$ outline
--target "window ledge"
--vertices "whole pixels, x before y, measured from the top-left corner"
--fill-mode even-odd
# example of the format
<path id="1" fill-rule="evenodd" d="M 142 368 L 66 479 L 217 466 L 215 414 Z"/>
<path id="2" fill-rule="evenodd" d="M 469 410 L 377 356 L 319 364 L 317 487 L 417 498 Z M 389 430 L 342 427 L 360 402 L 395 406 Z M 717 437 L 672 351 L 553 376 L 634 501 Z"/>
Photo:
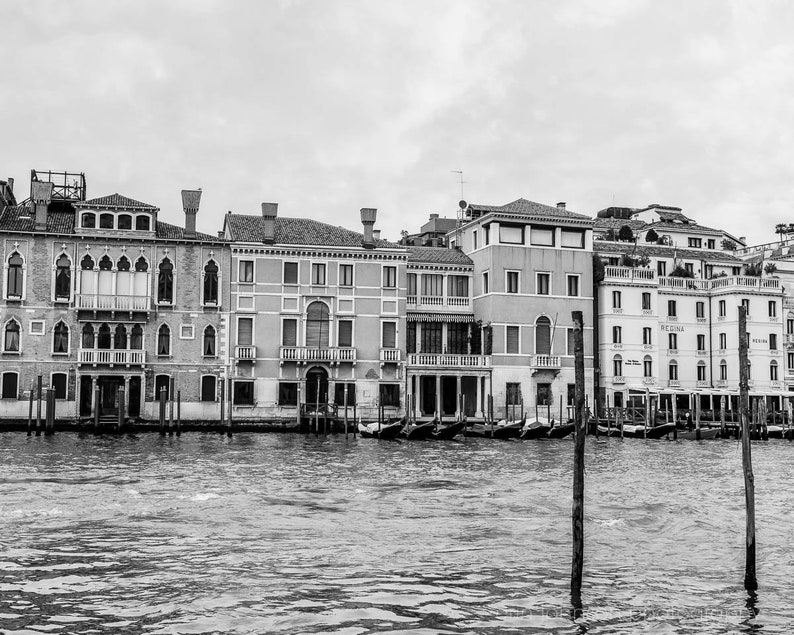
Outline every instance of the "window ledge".
<path id="1" fill-rule="evenodd" d="M 6 350 L 2 351 L 2 355 L 8 355 L 17 356 L 21 356 L 21 351 L 4 351 Z"/>
<path id="2" fill-rule="evenodd" d="M 69 352 L 52 352 L 53 357 L 54 356 L 63 357 L 67 357 L 69 356 Z"/>

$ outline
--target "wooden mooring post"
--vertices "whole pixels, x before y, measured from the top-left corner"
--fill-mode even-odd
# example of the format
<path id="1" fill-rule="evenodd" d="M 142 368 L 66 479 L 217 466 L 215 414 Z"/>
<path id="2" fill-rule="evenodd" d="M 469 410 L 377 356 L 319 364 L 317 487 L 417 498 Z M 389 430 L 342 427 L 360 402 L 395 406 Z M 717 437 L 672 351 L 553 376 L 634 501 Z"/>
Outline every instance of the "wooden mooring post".
<path id="1" fill-rule="evenodd" d="M 117 390 L 118 416 L 117 423 L 116 432 L 120 433 L 123 429 L 125 417 L 125 390 L 123 386 L 119 386 Z"/>
<path id="2" fill-rule="evenodd" d="M 100 416 L 101 404 L 100 400 L 101 396 L 100 387 L 96 386 L 94 390 L 94 413 L 93 411 L 94 419 L 94 432 L 100 432 Z"/>
<path id="3" fill-rule="evenodd" d="M 219 423 L 221 434 L 224 428 L 225 408 L 225 378 L 221 376 L 219 384 L 220 389 L 219 400 L 220 400 L 219 415 Z M 298 423 L 300 423 L 300 387 L 298 387 Z"/>
<path id="4" fill-rule="evenodd" d="M 348 439 L 348 386 L 347 381 L 344 385 L 343 397 L 344 405 L 344 419 L 345 439 Z"/>
<path id="5" fill-rule="evenodd" d="M 168 430 L 169 436 L 173 436 L 174 430 L 174 390 L 175 386 L 174 377 L 170 377 L 169 380 L 168 396 L 169 414 L 169 419 Z"/>
<path id="6" fill-rule="evenodd" d="M 45 433 L 45 437 L 54 433 L 55 407 L 55 390 L 51 388 L 47 388 L 46 405 Z"/>
<path id="7" fill-rule="evenodd" d="M 572 311 L 572 319 L 574 326 L 575 382 L 575 434 L 573 480 L 572 529 L 573 546 L 572 555 L 571 588 L 571 600 L 575 611 L 582 611 L 581 591 L 583 570 L 584 540 L 584 458 L 586 425 L 585 404 L 583 329 L 583 315 L 581 311 Z"/>
<path id="8" fill-rule="evenodd" d="M 37 404 L 36 427 L 36 431 L 35 435 L 40 437 L 41 433 L 41 427 L 42 393 L 42 376 L 40 373 L 37 377 Z M 98 406 L 98 400 L 97 403 Z"/>
<path id="9" fill-rule="evenodd" d="M 177 403 L 176 434 L 178 437 L 181 436 L 181 390 L 177 390 Z"/>
<path id="10" fill-rule="evenodd" d="M 27 424 L 27 436 L 32 436 L 33 407 L 34 399 L 34 390 L 32 385 L 31 387 L 29 398 L 29 408 Z"/>
<path id="11" fill-rule="evenodd" d="M 228 391 L 227 389 L 228 396 L 228 420 L 226 432 L 227 437 L 231 439 L 233 432 L 233 381 L 231 375 L 228 379 Z"/>
<path id="12" fill-rule="evenodd" d="M 158 415 L 159 431 L 161 436 L 165 436 L 166 432 L 165 422 L 166 408 L 166 388 L 161 386 L 159 393 L 159 410 Z"/>
<path id="13" fill-rule="evenodd" d="M 746 506 L 746 560 L 744 584 L 747 591 L 754 592 L 758 587 L 756 572 L 755 502 L 754 497 L 754 479 L 751 456 L 751 439 L 748 416 L 749 396 L 748 335 L 746 328 L 746 310 L 744 306 L 739 306 L 739 351 L 740 373 L 740 415 L 742 430 L 741 437 Z"/>
<path id="14" fill-rule="evenodd" d="M 696 440 L 701 440 L 701 411 L 700 396 L 696 394 L 694 398 L 695 412 L 695 422 Z"/>

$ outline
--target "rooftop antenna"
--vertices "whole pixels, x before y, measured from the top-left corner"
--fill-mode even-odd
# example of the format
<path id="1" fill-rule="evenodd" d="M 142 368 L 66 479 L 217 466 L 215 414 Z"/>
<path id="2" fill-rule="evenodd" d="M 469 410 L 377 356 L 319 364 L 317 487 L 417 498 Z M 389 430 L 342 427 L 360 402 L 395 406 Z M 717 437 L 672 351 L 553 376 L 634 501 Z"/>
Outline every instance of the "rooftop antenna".
<path id="1" fill-rule="evenodd" d="M 455 241 L 456 247 L 460 248 L 460 228 L 463 223 L 468 205 L 464 198 L 464 185 L 463 170 L 453 170 L 449 172 L 459 174 L 460 192 L 461 198 L 459 202 L 459 207 L 457 211 L 457 218 L 455 234 Z"/>
<path id="2" fill-rule="evenodd" d="M 463 187 L 466 182 L 464 179 L 463 174 L 464 174 L 462 170 L 452 170 L 451 173 L 454 173 L 459 175 L 460 190 L 460 194 L 461 200 L 464 199 L 464 189 Z"/>

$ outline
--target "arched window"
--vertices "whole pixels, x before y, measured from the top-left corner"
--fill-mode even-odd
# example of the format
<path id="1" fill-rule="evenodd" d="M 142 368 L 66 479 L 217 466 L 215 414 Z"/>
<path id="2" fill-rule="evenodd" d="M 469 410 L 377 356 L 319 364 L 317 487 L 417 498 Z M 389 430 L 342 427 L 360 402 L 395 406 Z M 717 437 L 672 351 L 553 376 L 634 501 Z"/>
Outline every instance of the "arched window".
<path id="1" fill-rule="evenodd" d="M 114 332 L 114 341 L 113 348 L 118 350 L 127 349 L 127 328 L 122 324 L 118 324 Z"/>
<path id="2" fill-rule="evenodd" d="M 728 378 L 728 369 L 727 362 L 723 359 L 720 363 L 720 379 L 723 380 L 727 380 Z"/>
<path id="3" fill-rule="evenodd" d="M 306 345 L 312 347 L 329 347 L 329 311 L 328 307 L 324 302 L 316 301 L 310 304 L 307 309 Z"/>
<path id="4" fill-rule="evenodd" d="M 99 267 L 100 271 L 110 271 L 113 267 L 113 263 L 110 257 L 106 254 L 100 259 L 99 263 Z"/>
<path id="5" fill-rule="evenodd" d="M 218 267 L 214 260 L 210 259 L 204 267 L 204 282 L 203 289 L 204 293 L 203 300 L 205 304 L 213 304 L 217 305 L 218 301 Z"/>
<path id="6" fill-rule="evenodd" d="M 205 328 L 203 335 L 202 352 L 205 357 L 216 357 L 216 332 L 213 326 L 210 325 Z"/>
<path id="7" fill-rule="evenodd" d="M 56 260 L 55 289 L 55 300 L 69 300 L 71 293 L 71 261 L 67 255 L 63 254 Z"/>
<path id="8" fill-rule="evenodd" d="M 770 381 L 778 381 L 778 363 L 773 359 L 770 363 L 769 372 L 770 370 Z"/>
<path id="9" fill-rule="evenodd" d="M 81 270 L 93 270 L 95 265 L 93 258 L 88 254 L 86 254 L 81 261 Z"/>
<path id="10" fill-rule="evenodd" d="M 145 258 L 142 256 L 136 260 L 135 265 L 135 272 L 144 272 L 148 271 L 148 263 Z"/>
<path id="11" fill-rule="evenodd" d="M 96 215 L 92 212 L 84 212 L 81 217 L 81 227 L 86 228 L 96 228 Z"/>
<path id="12" fill-rule="evenodd" d="M 94 327 L 90 324 L 85 324 L 82 330 L 82 336 L 81 347 L 84 349 L 94 349 Z"/>
<path id="13" fill-rule="evenodd" d="M 128 214 L 119 214 L 117 221 L 117 228 L 120 230 L 128 230 L 132 229 L 132 216 Z"/>
<path id="14" fill-rule="evenodd" d="M 7 298 L 12 299 L 21 299 L 23 294 L 24 282 L 24 268 L 23 270 L 24 261 L 21 255 L 17 252 L 13 252 L 9 257 L 7 262 L 8 266 L 7 281 Z"/>
<path id="15" fill-rule="evenodd" d="M 622 366 L 622 357 L 619 355 L 615 355 L 613 358 L 613 375 L 616 377 L 623 377 Z"/>
<path id="16" fill-rule="evenodd" d="M 706 381 L 706 366 L 705 362 L 701 361 L 697 363 L 697 380 L 701 382 Z"/>
<path id="17" fill-rule="evenodd" d="M 158 279 L 158 302 L 163 303 L 173 303 L 173 265 L 169 258 L 164 258 L 159 266 Z"/>
<path id="18" fill-rule="evenodd" d="M 136 324 L 131 330 L 130 345 L 130 349 L 137 350 L 141 350 L 143 347 L 143 330 L 141 326 Z"/>
<path id="19" fill-rule="evenodd" d="M 216 401 L 216 377 L 213 375 L 205 375 L 201 377 L 201 401 Z"/>
<path id="20" fill-rule="evenodd" d="M 157 351 L 157 356 L 166 356 L 170 355 L 170 328 L 166 324 L 162 324 L 158 330 Z"/>
<path id="21" fill-rule="evenodd" d="M 3 348 L 4 352 L 20 352 L 20 325 L 15 319 L 11 319 L 6 323 L 4 331 L 4 344 Z"/>
<path id="22" fill-rule="evenodd" d="M 53 354 L 68 354 L 69 350 L 69 329 L 67 325 L 60 320 L 55 326 L 53 332 Z"/>
<path id="23" fill-rule="evenodd" d="M 98 331 L 97 346 L 100 349 L 111 349 L 111 330 L 107 323 L 103 323 L 100 327 Z"/>
<path id="24" fill-rule="evenodd" d="M 670 360 L 668 368 L 668 376 L 669 380 L 678 380 L 678 366 L 676 360 Z"/>
<path id="25" fill-rule="evenodd" d="M 117 270 L 122 272 L 126 272 L 130 271 L 131 265 L 129 259 L 125 256 L 121 256 L 117 262 L 116 266 Z"/>
<path id="26" fill-rule="evenodd" d="M 114 229 L 114 215 L 109 213 L 101 213 L 99 223 L 101 229 Z"/>
<path id="27" fill-rule="evenodd" d="M 653 377 L 653 369 L 652 356 L 646 355 L 643 361 L 643 369 L 644 377 Z"/>
<path id="28" fill-rule="evenodd" d="M 551 355 L 551 322 L 549 318 L 545 316 L 541 316 L 536 320 L 535 335 L 535 353 L 539 355 Z M 621 375 L 623 373 L 617 373 Z"/>
<path id="29" fill-rule="evenodd" d="M 136 217 L 136 230 L 143 231 L 150 231 L 150 219 L 148 215 L 140 215 Z"/>

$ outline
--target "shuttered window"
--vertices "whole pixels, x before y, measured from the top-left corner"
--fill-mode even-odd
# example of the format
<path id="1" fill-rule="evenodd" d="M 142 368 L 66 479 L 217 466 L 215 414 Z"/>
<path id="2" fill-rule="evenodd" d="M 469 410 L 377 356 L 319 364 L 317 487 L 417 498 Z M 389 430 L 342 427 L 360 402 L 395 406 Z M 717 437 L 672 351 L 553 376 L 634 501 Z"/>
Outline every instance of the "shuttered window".
<path id="1" fill-rule="evenodd" d="M 340 320 L 338 324 L 338 347 L 352 347 L 352 328 L 353 322 L 350 320 Z"/>
<path id="2" fill-rule="evenodd" d="M 519 354 L 519 326 L 506 326 L 506 353 L 511 354 Z"/>
<path id="3" fill-rule="evenodd" d="M 284 262 L 284 271 L 283 280 L 284 284 L 298 284 L 298 262 Z"/>
<path id="4" fill-rule="evenodd" d="M 297 319 L 284 319 L 283 324 L 282 345 L 287 346 L 297 346 Z"/>
<path id="5" fill-rule="evenodd" d="M 436 274 L 423 274 L 421 279 L 422 281 L 422 296 L 434 296 L 439 297 L 443 295 L 443 276 Z"/>
<path id="6" fill-rule="evenodd" d="M 327 305 L 321 302 L 314 302 L 307 308 L 306 345 L 313 347 L 329 347 L 329 311 Z"/>
<path id="7" fill-rule="evenodd" d="M 253 343 L 252 335 L 253 335 L 253 318 L 239 318 L 238 321 L 237 345 L 242 346 L 251 346 Z"/>
<path id="8" fill-rule="evenodd" d="M 421 324 L 421 352 L 426 353 L 442 353 L 442 324 L 437 322 L 425 322 Z"/>
<path id="9" fill-rule="evenodd" d="M 396 323 L 392 322 L 384 322 L 382 326 L 383 330 L 383 337 L 382 348 L 396 348 Z"/>
<path id="10" fill-rule="evenodd" d="M 447 352 L 451 354 L 467 354 L 468 350 L 468 324 L 464 323 L 449 323 L 447 326 Z"/>
<path id="11" fill-rule="evenodd" d="M 545 355 L 551 354 L 551 321 L 546 317 L 540 317 L 536 323 L 536 354 Z"/>

